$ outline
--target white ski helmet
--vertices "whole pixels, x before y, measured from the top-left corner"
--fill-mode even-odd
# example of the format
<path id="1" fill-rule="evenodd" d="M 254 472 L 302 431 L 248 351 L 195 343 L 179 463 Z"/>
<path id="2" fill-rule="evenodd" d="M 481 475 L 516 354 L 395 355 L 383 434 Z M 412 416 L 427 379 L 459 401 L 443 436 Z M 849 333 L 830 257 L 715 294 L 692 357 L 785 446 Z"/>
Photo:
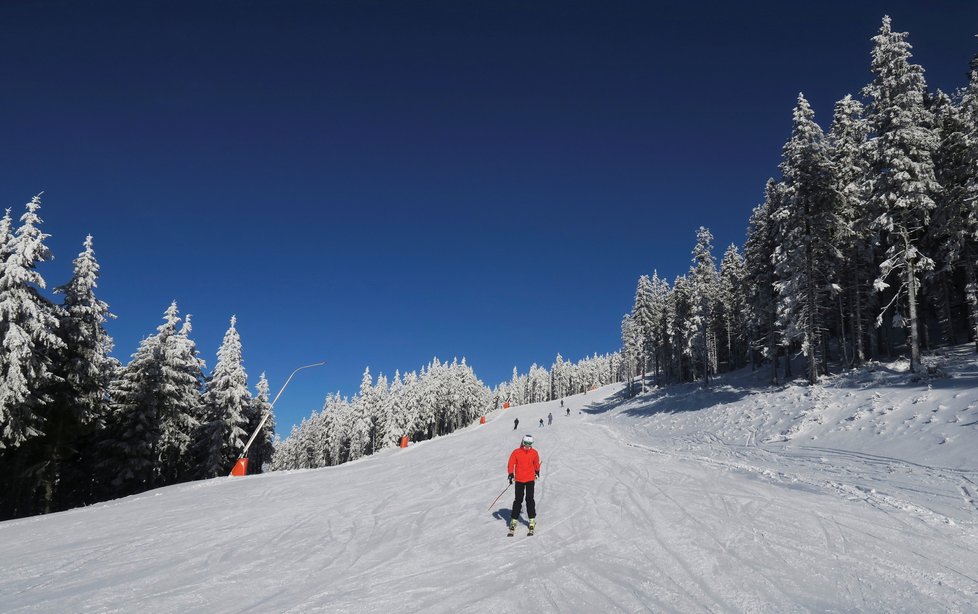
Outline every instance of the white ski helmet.
<path id="1" fill-rule="evenodd" d="M 531 434 L 527 434 L 523 436 L 522 440 L 521 445 L 532 446 L 534 442 L 534 438 Z"/>

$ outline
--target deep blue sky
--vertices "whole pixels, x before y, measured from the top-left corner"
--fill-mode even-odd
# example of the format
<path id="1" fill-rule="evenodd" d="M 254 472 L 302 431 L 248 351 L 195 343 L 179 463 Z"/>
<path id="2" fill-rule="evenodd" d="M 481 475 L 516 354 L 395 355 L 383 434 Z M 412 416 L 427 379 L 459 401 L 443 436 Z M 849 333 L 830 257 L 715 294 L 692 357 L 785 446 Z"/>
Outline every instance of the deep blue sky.
<path id="1" fill-rule="evenodd" d="M 375 374 L 419 369 L 432 358 L 466 357 L 489 386 L 537 363 L 549 366 L 558 351 L 571 360 L 618 349 L 620 317 L 630 308 L 637 277 L 656 268 L 671 279 L 687 270 L 698 225 L 713 229 L 717 258 L 731 241 L 742 245 L 749 215 L 778 163 L 798 91 L 804 91 L 825 127 L 835 101 L 869 82 L 870 39 L 887 13 L 898 31 L 907 31 L 932 89 L 964 86 L 968 61 L 978 50 L 978 3 L 963 0 L 712 3 L 473 1 L 44 1 L 6 0 L 0 6 L 0 204 L 19 216 L 30 197 L 44 190 L 43 219 L 57 261 L 40 266 L 50 288 L 65 282 L 86 234 L 91 232 L 102 271 L 99 294 L 119 317 L 108 326 L 125 363 L 143 336 L 153 333 L 171 299 L 193 315 L 195 339 L 210 370 L 230 316 L 237 313 L 251 383 L 265 370 L 275 393 L 296 366 L 325 359 L 328 367 L 300 373 L 276 406 L 280 434 L 309 413 L 332 391 L 354 394 L 365 365 Z"/>

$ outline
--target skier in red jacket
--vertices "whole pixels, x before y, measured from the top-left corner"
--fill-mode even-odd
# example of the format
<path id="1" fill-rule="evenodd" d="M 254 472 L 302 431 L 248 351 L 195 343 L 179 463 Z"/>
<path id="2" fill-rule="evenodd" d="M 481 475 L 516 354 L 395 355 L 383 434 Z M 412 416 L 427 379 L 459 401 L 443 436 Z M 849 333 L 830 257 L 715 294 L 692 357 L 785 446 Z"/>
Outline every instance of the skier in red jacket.
<path id="1" fill-rule="evenodd" d="M 516 482 L 515 495 L 511 516 L 508 535 L 513 536 L 520 515 L 523 501 L 525 495 L 529 520 L 529 534 L 533 534 L 536 524 L 534 493 L 535 479 L 539 477 L 541 465 L 539 455 L 533 447 L 533 435 L 527 434 L 522 439 L 521 446 L 513 451 L 510 456 L 507 467 L 510 483 Z"/>

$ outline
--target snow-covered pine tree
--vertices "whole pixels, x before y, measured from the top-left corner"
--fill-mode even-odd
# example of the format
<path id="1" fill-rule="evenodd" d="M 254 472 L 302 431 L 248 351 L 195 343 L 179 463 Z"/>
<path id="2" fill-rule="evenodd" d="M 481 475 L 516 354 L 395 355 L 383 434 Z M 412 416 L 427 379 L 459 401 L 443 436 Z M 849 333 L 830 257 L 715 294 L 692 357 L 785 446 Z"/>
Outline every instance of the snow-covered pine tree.
<path id="1" fill-rule="evenodd" d="M 252 402 L 247 411 L 248 423 L 247 432 L 249 437 L 258 427 L 263 417 L 268 416 L 254 440 L 248 452 L 249 464 L 248 474 L 264 473 L 266 465 L 270 467 L 274 452 L 275 428 L 275 417 L 270 401 L 270 387 L 264 372 L 262 372 L 256 385 Z"/>
<path id="2" fill-rule="evenodd" d="M 745 329 L 746 325 L 745 265 L 744 260 L 735 244 L 731 244 L 725 252 L 720 264 L 720 292 L 719 303 L 722 308 L 722 321 L 725 340 L 725 353 L 727 368 L 732 370 L 742 367 L 745 363 L 747 350 Z"/>
<path id="3" fill-rule="evenodd" d="M 774 260 L 779 280 L 776 284 L 779 294 L 779 313 L 787 338 L 800 341 L 807 361 L 807 377 L 810 384 L 816 383 L 818 374 L 818 359 L 820 355 L 823 371 L 828 367 L 823 345 L 826 328 L 824 319 L 832 293 L 838 286 L 836 276 L 841 255 L 835 240 L 840 235 L 839 202 L 835 192 L 835 180 L 828 147 L 821 129 L 814 121 L 814 113 L 803 94 L 799 94 L 795 109 L 792 133 L 783 150 L 781 170 L 786 191 L 782 206 L 775 212 L 782 231 L 781 240 L 775 248 Z"/>
<path id="4" fill-rule="evenodd" d="M 297 447 L 299 430 L 298 426 L 293 426 L 289 436 L 278 445 L 275 446 L 271 465 L 273 471 L 282 471 L 296 469 L 298 468 L 298 456 Z"/>
<path id="5" fill-rule="evenodd" d="M 121 496 L 184 480 L 192 476 L 191 440 L 198 422 L 201 373 L 203 366 L 189 337 L 190 328 L 187 322 L 178 329 L 181 321 L 175 300 L 164 313 L 164 321 L 157 329 L 157 333 L 142 340 L 132 359 L 109 388 L 113 407 L 101 438 L 102 458 L 100 473 L 109 495 Z"/>
<path id="6" fill-rule="evenodd" d="M 510 406 L 516 406 L 524 404 L 525 400 L 522 395 L 523 387 L 521 383 L 521 377 L 516 366 L 514 366 L 509 386 L 509 396 L 506 400 L 510 402 Z"/>
<path id="7" fill-rule="evenodd" d="M 875 283 L 877 290 L 882 291 L 890 285 L 886 281 L 894 272 L 899 276 L 900 284 L 891 303 L 905 295 L 909 313 L 910 369 L 917 372 L 920 367 L 920 346 L 918 332 L 918 290 L 921 274 L 933 268 L 935 262 L 920 251 L 921 237 L 926 232 L 935 203 L 932 197 L 940 190 L 935 176 L 932 156 L 938 145 L 932 117 L 925 106 L 926 87 L 922 67 L 909 63 L 911 47 L 906 41 L 907 33 L 892 32 L 890 18 L 885 15 L 879 34 L 873 38 L 871 70 L 875 79 L 862 90 L 869 101 L 869 122 L 872 130 L 875 153 L 872 170 L 875 180 L 872 187 L 871 200 L 882 213 L 875 221 L 888 248 Z M 883 316 L 882 310 L 876 321 L 881 325 Z"/>
<path id="8" fill-rule="evenodd" d="M 961 213 L 965 218 L 964 231 L 971 248 L 962 258 L 966 273 L 965 280 L 965 293 L 970 315 L 970 323 L 977 351 L 978 349 L 978 275 L 975 270 L 978 265 L 977 247 L 978 239 L 978 135 L 972 130 L 967 133 L 967 150 L 966 163 L 968 170 L 968 179 L 965 184 L 967 196 L 965 201 L 971 205 Z M 978 54 L 970 61 L 969 84 L 963 95 L 960 107 L 960 116 L 965 126 L 978 126 Z"/>
<path id="9" fill-rule="evenodd" d="M 350 430 L 349 459 L 356 460 L 368 453 L 370 444 L 371 418 L 373 411 L 373 400 L 374 392 L 369 367 L 364 370 L 359 393 L 352 401 L 352 421 Z"/>
<path id="10" fill-rule="evenodd" d="M 160 456 L 160 430 L 159 407 L 164 401 L 161 344 L 164 339 L 175 334 L 179 319 L 175 302 L 165 311 L 163 324 L 157 328 L 157 334 L 144 338 L 130 360 L 110 387 L 111 412 L 100 439 L 102 449 L 99 473 L 101 477 L 103 495 L 122 496 L 146 490 L 156 485 L 157 466 Z"/>
<path id="11" fill-rule="evenodd" d="M 374 435 L 371 453 L 394 445 L 395 437 L 393 430 L 393 407 L 391 403 L 391 391 L 386 375 L 382 374 L 378 376 L 374 391 L 375 406 L 374 413 Z"/>
<path id="12" fill-rule="evenodd" d="M 960 108 L 954 104 L 949 96 L 938 90 L 930 104 L 941 142 L 934 153 L 935 175 L 941 189 L 934 195 L 936 205 L 929 230 L 923 238 L 923 250 L 934 258 L 937 268 L 923 280 L 928 295 L 936 309 L 944 343 L 957 344 L 956 329 L 951 307 L 954 298 L 953 283 L 954 274 L 959 269 L 965 269 L 978 258 L 975 242 L 975 221 L 972 203 L 968 202 L 968 183 L 972 173 L 969 162 L 968 127 L 963 120 Z"/>
<path id="13" fill-rule="evenodd" d="M 420 429 L 419 424 L 419 386 L 417 373 L 412 371 L 405 374 L 403 378 L 403 387 L 401 395 L 403 399 L 401 403 L 404 415 L 403 422 L 398 421 L 405 428 L 399 433 L 402 436 L 408 435 L 412 439 Z"/>
<path id="14" fill-rule="evenodd" d="M 214 371 L 206 383 L 201 401 L 204 419 L 195 443 L 200 451 L 200 475 L 205 478 L 227 475 L 242 452 L 250 434 L 247 430 L 253 399 L 248 386 L 247 375 L 243 365 L 242 347 L 239 333 L 236 329 L 236 316 L 232 316 L 218 352 Z"/>
<path id="15" fill-rule="evenodd" d="M 187 313 L 177 334 L 169 336 L 161 344 L 166 400 L 160 407 L 161 441 L 161 478 L 164 484 L 182 482 L 200 475 L 199 455 L 195 452 L 195 439 L 201 426 L 207 419 L 201 400 L 204 377 L 205 362 L 201 359 L 195 343 L 190 336 L 192 330 L 191 315 Z"/>
<path id="16" fill-rule="evenodd" d="M 697 242 L 693 251 L 692 266 L 689 274 L 690 308 L 689 317 L 683 322 L 686 329 L 686 342 L 685 353 L 693 359 L 693 368 L 699 368 L 705 388 L 709 386 L 710 376 L 716 372 L 715 311 L 719 293 L 719 279 L 715 261 L 712 252 L 713 236 L 707 228 L 700 227 L 697 232 Z"/>
<path id="17" fill-rule="evenodd" d="M 105 329 L 105 322 L 113 317 L 106 303 L 95 296 L 100 268 L 94 254 L 91 234 L 84 242 L 84 251 L 74 260 L 73 275 L 68 283 L 53 290 L 64 295 L 58 333 L 67 345 L 55 353 L 55 371 L 60 381 L 52 389 L 53 401 L 47 414 L 44 435 L 36 442 L 47 467 L 43 479 L 45 486 L 45 512 L 66 508 L 94 500 L 92 476 L 95 472 L 95 431 L 98 424 L 106 421 L 109 411 L 109 385 L 118 367 L 118 361 L 109 355 L 114 342 Z"/>
<path id="18" fill-rule="evenodd" d="M 843 351 L 847 351 L 845 340 L 847 327 L 849 340 L 852 346 L 852 356 L 845 362 L 857 365 L 864 363 L 867 356 L 865 340 L 871 325 L 867 315 L 874 307 L 872 295 L 872 282 L 875 278 L 877 245 L 876 234 L 871 228 L 873 217 L 866 206 L 869 167 L 866 140 L 869 126 L 862 116 L 863 105 L 848 95 L 835 104 L 833 118 L 827 137 L 835 181 L 834 191 L 839 200 L 838 213 L 840 221 L 838 236 L 843 265 L 839 269 L 839 281 L 843 292 L 839 302 L 843 321 L 840 325 Z"/>
<path id="19" fill-rule="evenodd" d="M 416 434 L 413 440 L 417 441 L 429 439 L 435 436 L 436 432 L 437 408 L 437 383 L 431 373 L 433 365 L 422 369 L 417 382 L 415 400 L 417 404 L 417 417 L 415 421 Z"/>
<path id="20" fill-rule="evenodd" d="M 772 258 L 778 241 L 778 225 L 773 213 L 780 207 L 784 197 L 784 187 L 770 178 L 765 187 L 765 201 L 754 209 L 749 222 L 745 250 L 745 263 L 747 283 L 748 322 L 752 351 L 755 355 L 755 364 L 760 362 L 756 359 L 758 355 L 769 360 L 771 364 L 771 385 L 778 384 L 778 349 L 781 345 L 782 336 L 777 317 L 778 295 L 776 287 L 777 275 Z"/>
<path id="21" fill-rule="evenodd" d="M 384 414 L 387 421 L 384 428 L 385 436 L 384 447 L 389 447 L 398 445 L 400 438 L 410 434 L 413 429 L 412 423 L 412 417 L 406 406 L 407 396 L 407 389 L 401 378 L 399 370 L 396 370 L 394 378 L 391 383 L 390 389 Z"/>
<path id="22" fill-rule="evenodd" d="M 42 203 L 38 194 L 27 205 L 16 232 L 4 241 L 2 252 L 5 257 L 0 275 L 0 382 L 0 449 L 19 446 L 29 439 L 42 434 L 46 413 L 51 402 L 50 391 L 60 378 L 53 372 L 54 353 L 66 346 L 59 336 L 60 309 L 40 294 L 39 290 L 46 287 L 44 279 L 36 269 L 38 264 L 53 259 L 45 241 L 49 236 L 40 230 L 41 218 L 37 215 Z"/>
<path id="23" fill-rule="evenodd" d="M 668 359 L 671 349 L 669 343 L 669 329 L 668 306 L 670 288 L 667 280 L 659 277 L 655 269 L 651 281 L 651 309 L 653 321 L 651 340 L 653 361 L 657 386 L 662 384 L 661 379 L 664 366 L 668 364 Z"/>
<path id="24" fill-rule="evenodd" d="M 641 275 L 638 281 L 632 309 L 632 317 L 640 338 L 638 361 L 638 367 L 640 378 L 641 391 L 645 392 L 645 375 L 648 371 L 648 364 L 653 348 L 653 335 L 655 321 L 653 307 L 653 295 L 654 291 L 652 282 L 648 275 Z"/>
<path id="25" fill-rule="evenodd" d="M 566 390 L 566 382 L 565 365 L 562 355 L 558 353 L 550 370 L 551 380 L 550 384 L 551 394 L 551 398 L 557 399 L 565 397 L 564 391 Z"/>
<path id="26" fill-rule="evenodd" d="M 328 466 L 337 465 L 345 461 L 348 457 L 351 405 L 338 391 L 332 396 L 327 397 L 321 413 L 325 437 L 324 457 Z"/>
<path id="27" fill-rule="evenodd" d="M 621 325 L 622 353 L 625 359 L 625 364 L 628 387 L 628 396 L 630 397 L 636 394 L 633 388 L 634 378 L 635 374 L 638 370 L 638 364 L 641 354 L 640 348 L 642 341 L 640 329 L 631 313 L 626 313 L 622 319 Z"/>

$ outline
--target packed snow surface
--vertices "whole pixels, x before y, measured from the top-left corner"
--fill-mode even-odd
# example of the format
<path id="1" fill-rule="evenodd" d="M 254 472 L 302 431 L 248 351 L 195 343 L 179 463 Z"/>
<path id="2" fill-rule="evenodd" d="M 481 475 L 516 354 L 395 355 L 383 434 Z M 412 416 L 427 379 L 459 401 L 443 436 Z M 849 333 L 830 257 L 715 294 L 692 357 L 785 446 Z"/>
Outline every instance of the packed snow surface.
<path id="1" fill-rule="evenodd" d="M 888 612 L 978 612 L 978 367 L 969 347 L 929 359 L 932 373 L 920 378 L 906 372 L 906 363 L 880 364 L 824 379 L 817 387 L 794 384 L 773 388 L 763 385 L 766 372 L 742 372 L 717 380 L 709 391 L 693 385 L 657 388 L 626 401 L 620 384 L 565 399 L 569 417 L 557 401 L 496 411 L 482 425 L 333 468 L 194 482 L 59 514 L 0 523 L 0 610 L 7 612 L 377 612 L 770 612 L 835 611 Z M 538 532 L 527 538 L 525 510 L 515 538 L 505 537 L 513 491 L 505 477 L 505 461 L 524 433 L 533 433 L 544 466 L 537 488 Z M 553 411 L 553 425 L 538 426 Z"/>

